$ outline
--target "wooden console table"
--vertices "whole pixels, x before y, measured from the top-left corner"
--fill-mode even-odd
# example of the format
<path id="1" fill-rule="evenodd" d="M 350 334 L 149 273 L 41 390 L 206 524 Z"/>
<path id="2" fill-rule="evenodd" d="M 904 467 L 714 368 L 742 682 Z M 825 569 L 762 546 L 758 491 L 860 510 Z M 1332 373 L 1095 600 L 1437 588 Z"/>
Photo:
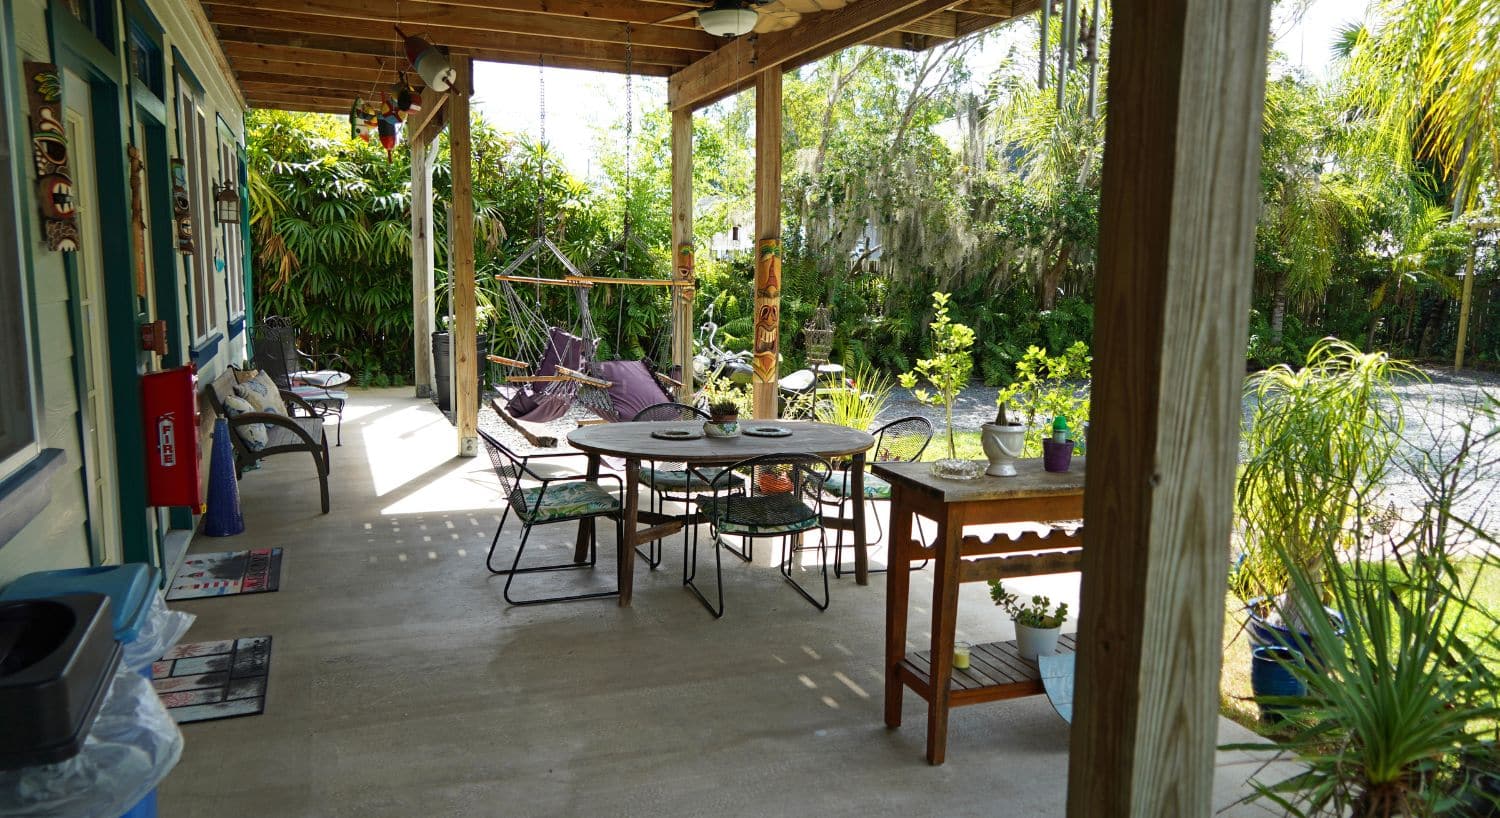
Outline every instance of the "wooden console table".
<path id="1" fill-rule="evenodd" d="M 900 727 L 903 692 L 909 686 L 928 702 L 926 758 L 933 765 L 944 762 L 948 713 L 951 707 L 1043 693 L 1037 664 L 1020 658 L 1013 642 L 973 646 L 970 670 L 955 671 L 952 665 L 959 583 L 1076 571 L 1080 568 L 1082 532 L 1055 530 L 1046 535 L 1029 532 L 1013 539 L 1001 533 L 989 538 L 963 534 L 965 526 L 1033 521 L 1044 522 L 1082 519 L 1085 459 L 1075 456 L 1069 473 L 1045 473 L 1040 459 L 1021 461 L 1017 477 L 983 477 L 970 481 L 948 480 L 932 476 L 929 463 L 875 463 L 872 471 L 892 484 L 890 567 L 887 575 L 885 720 L 888 727 Z M 930 651 L 908 654 L 906 648 L 911 572 L 899 569 L 926 558 L 935 562 Z M 937 522 L 937 538 L 931 548 L 911 539 L 913 513 Z M 1064 636 L 1059 648 L 1072 650 L 1073 638 Z"/>

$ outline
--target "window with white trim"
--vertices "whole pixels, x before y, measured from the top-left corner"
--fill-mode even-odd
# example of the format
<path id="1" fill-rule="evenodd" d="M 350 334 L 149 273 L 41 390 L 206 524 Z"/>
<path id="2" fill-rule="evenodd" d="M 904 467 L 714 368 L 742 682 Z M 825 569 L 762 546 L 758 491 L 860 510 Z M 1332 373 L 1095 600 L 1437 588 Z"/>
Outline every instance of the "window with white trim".
<path id="1" fill-rule="evenodd" d="M 186 82 L 179 79 L 178 88 L 177 121 L 182 160 L 185 164 L 187 193 L 191 207 L 191 216 L 195 251 L 184 259 L 191 274 L 193 295 L 191 312 L 194 340 L 202 340 L 216 330 L 221 324 L 218 308 L 220 302 L 214 266 L 214 228 L 212 204 L 213 191 L 210 179 L 207 121 L 201 98 Z"/>
<path id="2" fill-rule="evenodd" d="M 19 229 L 0 230 L 0 312 L 0 479 L 13 474 L 38 454 L 37 409 L 30 329 L 28 287 L 23 251 L 24 231 Z M 30 196 L 23 197 L 22 180 L 30 177 L 20 171 L 29 151 L 18 148 L 17 123 L 12 121 L 11 96 L 13 92 L 11 66 L 0 67 L 0 88 L 8 89 L 9 93 L 0 93 L 0 161 L 3 165 L 0 181 L 0 225 L 23 226 L 29 223 L 21 209 Z"/>
<path id="3" fill-rule="evenodd" d="M 238 318 L 244 314 L 244 247 L 240 221 L 216 224 L 222 240 L 223 257 L 225 264 L 225 286 L 230 319 Z M 232 134 L 221 124 L 218 130 L 219 142 L 219 186 L 227 186 L 235 191 L 239 191 L 239 162 L 237 146 Z"/>

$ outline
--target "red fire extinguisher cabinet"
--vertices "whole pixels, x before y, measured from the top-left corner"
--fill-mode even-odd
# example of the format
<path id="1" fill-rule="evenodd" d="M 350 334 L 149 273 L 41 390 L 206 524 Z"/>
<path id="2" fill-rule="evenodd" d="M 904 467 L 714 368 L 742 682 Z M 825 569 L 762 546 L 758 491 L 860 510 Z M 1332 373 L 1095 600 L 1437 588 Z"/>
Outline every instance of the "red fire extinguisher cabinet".
<path id="1" fill-rule="evenodd" d="M 142 377 L 143 412 L 146 438 L 148 504 L 154 506 L 189 506 L 195 514 L 204 511 L 201 490 L 195 374 L 192 364 L 181 367 L 148 374 Z"/>

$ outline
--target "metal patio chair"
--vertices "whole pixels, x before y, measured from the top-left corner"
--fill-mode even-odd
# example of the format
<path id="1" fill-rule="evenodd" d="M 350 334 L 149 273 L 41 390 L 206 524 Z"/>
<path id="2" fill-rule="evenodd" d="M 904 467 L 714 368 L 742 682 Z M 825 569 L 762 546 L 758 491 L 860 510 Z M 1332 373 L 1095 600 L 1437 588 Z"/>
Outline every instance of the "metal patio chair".
<path id="1" fill-rule="evenodd" d="M 522 567 L 521 562 L 533 526 L 604 517 L 614 518 L 618 545 L 624 542 L 622 503 L 623 483 L 617 475 L 604 475 L 592 478 L 584 475 L 544 476 L 528 462 L 536 457 L 519 455 L 481 428 L 480 433 L 508 503 L 486 557 L 486 567 L 493 574 L 507 576 L 504 592 L 505 601 L 517 606 L 618 596 L 618 586 L 613 590 L 522 599 L 512 597 L 512 585 L 518 575 L 534 573 L 593 568 L 597 562 L 597 532 L 590 539 L 588 560 L 579 563 L 570 558 L 565 562 Z M 512 510 L 523 524 L 523 532 L 509 568 L 496 569 L 493 560 L 503 526 Z M 613 495 L 601 485 L 602 481 L 612 481 L 617 490 Z M 522 486 L 522 479 L 537 485 Z"/>
<path id="2" fill-rule="evenodd" d="M 923 416 L 909 416 L 888 422 L 874 431 L 875 443 L 868 462 L 913 462 L 919 459 L 932 438 L 934 431 L 932 422 Z M 844 517 L 847 505 L 852 501 L 851 461 L 846 459 L 835 464 L 833 473 L 818 495 L 820 505 L 834 506 L 838 517 Z M 863 482 L 863 502 L 871 503 L 882 502 L 889 504 L 892 497 L 890 484 L 875 475 L 866 473 Z M 844 529 L 838 529 L 835 534 L 834 571 L 836 578 L 851 572 L 842 568 L 842 550 L 844 542 Z M 865 519 L 874 522 L 877 532 L 876 537 L 867 539 L 867 543 L 878 542 L 883 536 L 878 515 L 868 514 Z M 918 536 L 922 537 L 920 517 L 917 521 Z M 869 573 L 881 573 L 888 569 L 871 569 Z M 913 570 L 924 568 L 928 564 L 925 560 Z"/>
<path id="3" fill-rule="evenodd" d="M 783 539 L 783 555 L 778 569 L 795 590 L 820 611 L 828 608 L 829 598 L 827 553 L 821 534 L 821 518 L 816 508 L 805 503 L 829 477 L 832 468 L 826 459 L 813 454 L 771 454 L 741 460 L 714 476 L 710 483 L 713 496 L 697 500 L 699 507 L 709 523 L 713 543 L 718 604 L 711 603 L 695 583 L 698 564 L 698 531 L 694 529 L 691 544 L 684 554 L 684 584 L 717 619 L 724 611 L 721 549 L 734 550 L 722 539 L 726 535 L 736 536 L 748 541 L 758 538 L 779 537 Z M 821 601 L 794 578 L 795 539 L 814 529 L 820 530 L 818 543 L 823 589 Z"/>
<path id="4" fill-rule="evenodd" d="M 284 318 L 271 315 L 251 330 L 254 352 L 253 365 L 268 375 L 281 391 L 294 393 L 321 418 L 332 417 L 336 419 L 336 445 L 341 446 L 342 417 L 349 393 L 341 388 L 353 381 L 347 370 L 350 364 L 341 356 L 332 353 L 319 362 L 297 347 L 297 328 Z M 342 365 L 344 370 L 328 368 Z"/>
<path id="5" fill-rule="evenodd" d="M 695 524 L 697 517 L 695 502 L 697 496 L 710 491 L 710 480 L 721 470 L 714 467 L 697 468 L 685 463 L 662 461 L 649 461 L 642 467 L 640 481 L 650 489 L 652 511 L 661 514 L 667 501 L 684 503 L 685 510 L 682 516 L 684 544 L 686 548 L 690 526 Z M 632 418 L 634 422 L 708 421 L 708 414 L 692 406 L 673 402 L 663 402 L 644 408 Z M 658 539 L 650 543 L 647 551 L 642 551 L 638 545 L 636 550 L 653 572 L 659 567 L 662 559 L 662 540 Z"/>

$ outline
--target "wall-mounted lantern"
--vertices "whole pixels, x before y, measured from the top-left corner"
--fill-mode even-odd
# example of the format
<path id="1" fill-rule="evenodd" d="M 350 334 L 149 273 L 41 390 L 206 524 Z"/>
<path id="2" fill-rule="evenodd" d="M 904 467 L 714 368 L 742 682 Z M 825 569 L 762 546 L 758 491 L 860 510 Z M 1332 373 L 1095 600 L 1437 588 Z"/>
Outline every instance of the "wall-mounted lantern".
<path id="1" fill-rule="evenodd" d="M 226 183 L 214 185 L 214 205 L 215 221 L 220 224 L 239 224 L 241 220 L 241 203 L 239 193 L 235 185 L 231 181 Z"/>

